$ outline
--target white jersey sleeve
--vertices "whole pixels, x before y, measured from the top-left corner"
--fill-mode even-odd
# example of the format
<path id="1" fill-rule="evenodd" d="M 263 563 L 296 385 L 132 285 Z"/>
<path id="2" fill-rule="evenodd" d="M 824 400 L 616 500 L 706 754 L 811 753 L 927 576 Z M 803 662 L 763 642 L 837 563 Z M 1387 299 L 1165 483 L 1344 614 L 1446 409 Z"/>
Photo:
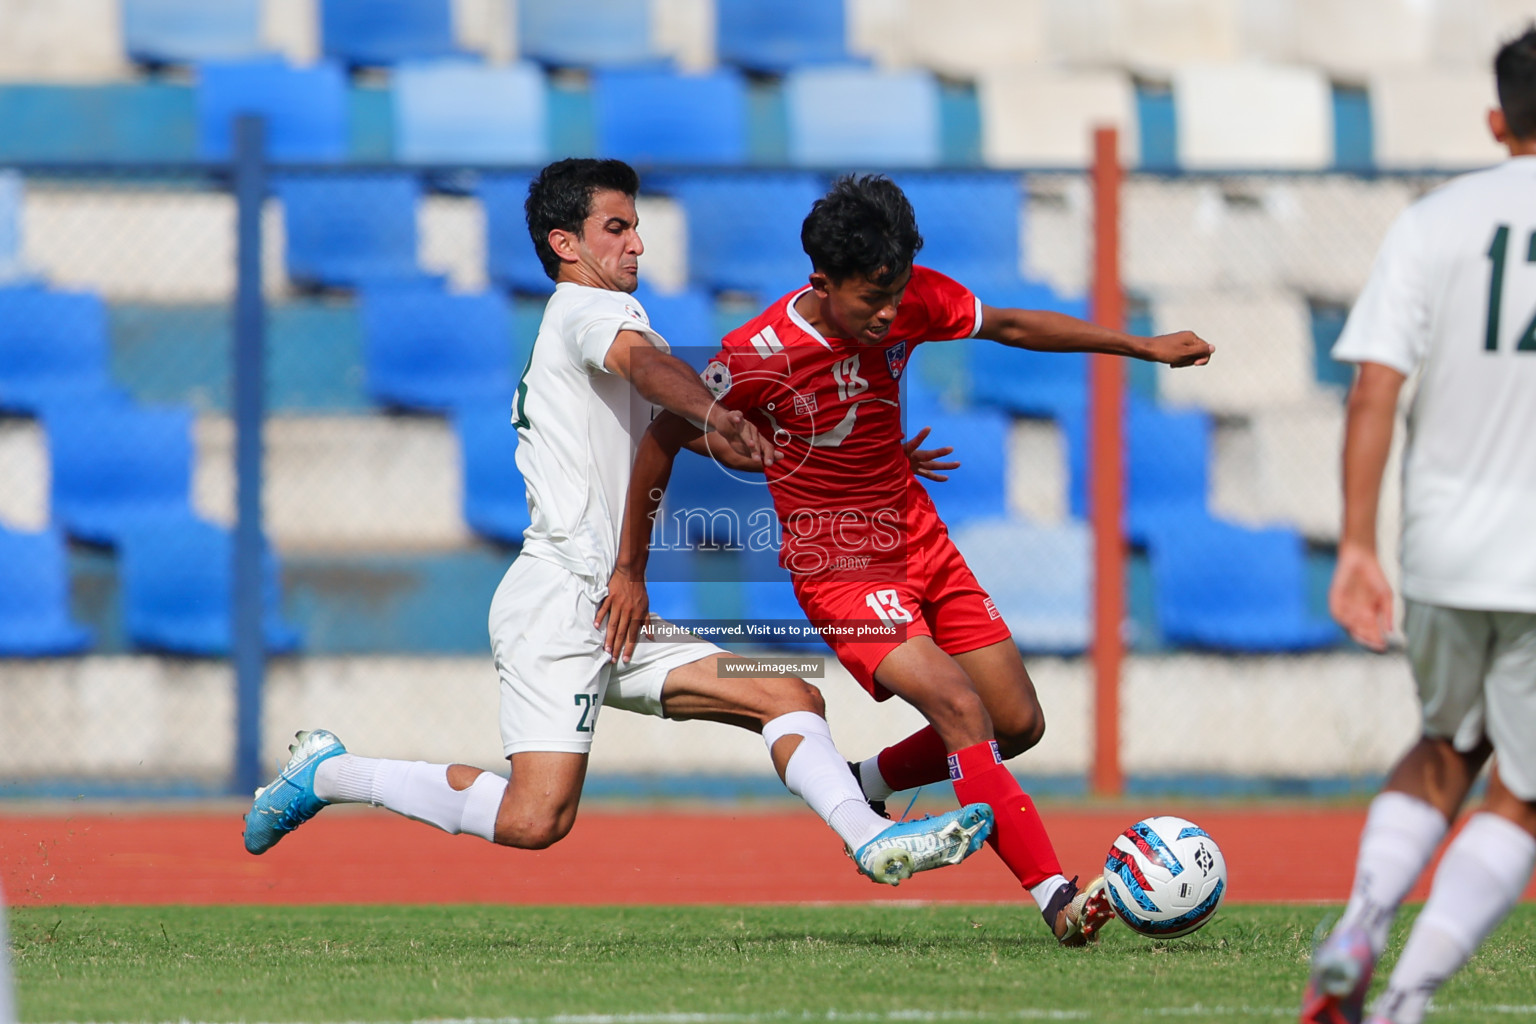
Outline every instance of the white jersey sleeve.
<path id="1" fill-rule="evenodd" d="M 641 334 L 654 346 L 665 352 L 671 349 L 663 337 L 651 328 L 647 314 L 637 301 L 625 293 L 588 290 L 586 302 L 572 306 L 568 313 L 570 319 L 563 334 L 574 347 L 574 356 L 578 364 L 590 373 L 606 373 L 605 358 L 619 332 L 627 330 Z"/>
<path id="2" fill-rule="evenodd" d="M 1359 296 L 1332 351 L 1333 358 L 1347 363 L 1373 362 L 1391 367 L 1406 376 L 1413 374 L 1425 357 L 1430 343 L 1429 275 L 1419 207 L 1415 206 L 1403 211 L 1388 233 L 1377 256 L 1365 288 Z"/>

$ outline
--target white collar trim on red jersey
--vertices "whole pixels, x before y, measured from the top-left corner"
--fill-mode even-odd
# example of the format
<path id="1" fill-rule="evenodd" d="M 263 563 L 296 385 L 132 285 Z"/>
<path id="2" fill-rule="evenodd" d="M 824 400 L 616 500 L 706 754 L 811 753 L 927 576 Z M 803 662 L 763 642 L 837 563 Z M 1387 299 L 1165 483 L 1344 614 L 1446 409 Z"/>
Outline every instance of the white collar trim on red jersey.
<path id="1" fill-rule="evenodd" d="M 794 324 L 829 350 L 833 350 L 833 347 L 828 340 L 807 321 L 797 310 L 795 304 L 800 297 L 813 289 L 809 286 L 790 296 L 787 300 L 787 314 Z"/>

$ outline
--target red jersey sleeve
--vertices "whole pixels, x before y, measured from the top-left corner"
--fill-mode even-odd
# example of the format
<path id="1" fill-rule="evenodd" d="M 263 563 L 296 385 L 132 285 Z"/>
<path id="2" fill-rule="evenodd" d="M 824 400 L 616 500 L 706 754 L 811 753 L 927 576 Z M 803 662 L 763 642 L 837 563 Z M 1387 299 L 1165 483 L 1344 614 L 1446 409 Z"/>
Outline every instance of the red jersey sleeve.
<path id="1" fill-rule="evenodd" d="M 917 305 L 918 318 L 926 322 L 914 332 L 923 340 L 942 341 L 973 337 L 981 327 L 981 304 L 969 289 L 945 275 L 926 267 L 914 265 L 902 310 L 909 302 Z"/>

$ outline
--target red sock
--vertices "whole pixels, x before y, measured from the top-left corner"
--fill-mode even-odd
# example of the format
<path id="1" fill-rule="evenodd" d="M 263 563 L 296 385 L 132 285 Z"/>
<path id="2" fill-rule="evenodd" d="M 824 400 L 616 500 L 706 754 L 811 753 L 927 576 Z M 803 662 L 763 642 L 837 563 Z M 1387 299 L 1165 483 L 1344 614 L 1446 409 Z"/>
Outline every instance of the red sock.
<path id="1" fill-rule="evenodd" d="M 948 757 L 949 772 L 957 798 L 963 804 L 982 802 L 992 806 L 996 825 L 988 841 L 1024 888 L 1031 889 L 1062 870 L 1042 821 L 1029 796 L 1023 792 L 1017 781 L 1002 763 L 995 741 L 988 741 L 958 750 Z"/>
<path id="2" fill-rule="evenodd" d="M 933 728 L 928 726 L 880 752 L 877 761 L 881 776 L 892 790 L 897 792 L 944 781 L 949 778 L 947 763 L 948 750 Z"/>

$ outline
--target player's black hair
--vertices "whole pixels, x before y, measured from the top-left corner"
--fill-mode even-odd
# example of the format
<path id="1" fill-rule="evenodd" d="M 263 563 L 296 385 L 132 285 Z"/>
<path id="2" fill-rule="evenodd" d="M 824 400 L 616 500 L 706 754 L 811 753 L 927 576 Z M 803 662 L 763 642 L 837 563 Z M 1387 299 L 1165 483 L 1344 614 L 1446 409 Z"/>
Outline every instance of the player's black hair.
<path id="1" fill-rule="evenodd" d="M 603 190 L 618 191 L 633 198 L 639 192 L 639 179 L 636 171 L 624 161 L 614 159 L 570 158 L 551 163 L 530 183 L 525 208 L 527 224 L 537 254 L 546 275 L 552 280 L 556 280 L 561 261 L 548 242 L 549 231 L 559 229 L 580 234 L 584 223 L 590 213 L 593 194 Z"/>
<path id="2" fill-rule="evenodd" d="M 858 273 L 879 285 L 887 285 L 911 266 L 923 243 L 912 206 L 898 185 L 882 175 L 846 175 L 836 180 L 831 190 L 815 203 L 802 225 L 801 242 L 814 267 L 836 283 Z"/>
<path id="3" fill-rule="evenodd" d="M 1526 140 L 1536 138 L 1536 24 L 1532 24 L 1521 36 L 1503 45 L 1495 56 L 1494 67 L 1499 100 L 1510 134 L 1517 139 Z"/>

